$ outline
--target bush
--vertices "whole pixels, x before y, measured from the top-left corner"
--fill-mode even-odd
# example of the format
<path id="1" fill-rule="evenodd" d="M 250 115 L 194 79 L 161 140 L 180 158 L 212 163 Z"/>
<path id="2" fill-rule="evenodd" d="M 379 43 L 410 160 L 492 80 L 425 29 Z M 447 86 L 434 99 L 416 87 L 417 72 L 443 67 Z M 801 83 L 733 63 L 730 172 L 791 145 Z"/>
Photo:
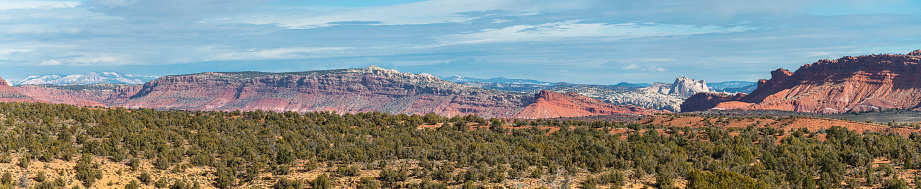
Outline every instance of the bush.
<path id="1" fill-rule="evenodd" d="M 12 160 L 11 154 L 9 152 L 5 152 L 1 155 L 0 156 L 0 163 L 10 163 Z"/>
<path id="2" fill-rule="evenodd" d="M 328 189 L 332 188 L 331 186 L 331 182 L 328 177 L 324 174 L 321 174 L 311 182 L 311 188 L 316 189 Z"/>
<path id="3" fill-rule="evenodd" d="M 166 178 L 160 178 L 155 184 L 156 187 L 159 188 L 166 188 L 168 186 L 168 182 L 164 179 Z"/>
<path id="4" fill-rule="evenodd" d="M 3 173 L 2 178 L 0 178 L 0 184 L 12 184 L 12 177 L 11 173 L 8 170 Z"/>
<path id="5" fill-rule="evenodd" d="M 276 160 L 277 164 L 286 164 L 290 163 L 294 161 L 294 156 L 292 152 L 288 149 L 282 149 L 281 151 L 280 149 L 276 155 Z"/>
<path id="6" fill-rule="evenodd" d="M 31 160 L 31 158 L 27 156 L 24 156 L 19 159 L 19 163 L 17 165 L 24 169 L 29 167 Z"/>
<path id="7" fill-rule="evenodd" d="M 738 173 L 721 170 L 716 171 L 712 173 L 704 172 L 698 170 L 694 170 L 688 173 L 688 179 L 689 183 L 686 187 L 690 189 L 703 188 L 750 188 L 754 189 L 767 188 L 772 188 L 763 181 L 756 181 L 750 177 Z M 811 178 L 806 180 L 812 180 Z"/>
<path id="8" fill-rule="evenodd" d="M 599 184 L 603 185 L 608 184 L 612 184 L 617 187 L 623 186 L 625 182 L 625 176 L 622 172 L 618 171 L 612 171 L 602 175 L 599 179 Z"/>
<path id="9" fill-rule="evenodd" d="M 275 189 L 287 189 L 291 188 L 296 189 L 304 188 L 305 186 L 303 182 L 299 180 L 291 180 L 284 178 L 279 178 L 276 183 L 273 187 Z"/>
<path id="10" fill-rule="evenodd" d="M 533 169 L 531 172 L 530 177 L 533 178 L 541 178 L 543 175 L 543 171 L 542 169 L 538 167 L 538 168 Z"/>
<path id="11" fill-rule="evenodd" d="M 477 187 L 473 181 L 471 180 L 466 181 L 464 184 L 463 184 L 461 188 L 464 189 L 477 189 Z"/>
<path id="12" fill-rule="evenodd" d="M 380 172 L 379 175 L 378 179 L 385 183 L 388 186 L 393 186 L 394 183 L 401 181 L 405 181 L 408 177 L 406 172 L 404 170 L 396 171 L 389 168 L 386 168 Z"/>
<path id="13" fill-rule="evenodd" d="M 169 189 L 192 189 L 193 187 L 193 186 L 184 181 L 179 181 L 175 182 L 169 186 Z"/>
<path id="14" fill-rule="evenodd" d="M 419 184 L 415 186 L 411 186 L 410 188 L 427 189 L 447 189 L 447 187 L 445 184 L 441 183 L 432 182 L 431 179 L 427 178 L 424 178 Z"/>
<path id="15" fill-rule="evenodd" d="M 138 189 L 140 187 L 138 181 L 136 180 L 132 180 L 129 184 L 125 185 L 124 189 Z"/>
<path id="16" fill-rule="evenodd" d="M 290 166 L 286 165 L 281 165 L 277 167 L 277 173 L 280 175 L 286 175 L 290 173 Z"/>
<path id="17" fill-rule="evenodd" d="M 99 164 L 93 163 L 91 154 L 83 154 L 73 169 L 76 171 L 76 176 L 75 174 L 76 179 L 82 181 L 85 187 L 89 187 L 93 185 L 97 179 L 101 179 L 102 174 L 100 170 L 98 170 Z"/>
<path id="18" fill-rule="evenodd" d="M 582 184 L 581 188 L 586 189 L 594 189 L 597 187 L 598 183 L 598 182 L 595 178 L 591 177 L 590 177 L 583 181 Z"/>
<path id="19" fill-rule="evenodd" d="M 379 181 L 369 177 L 362 177 L 357 188 L 358 189 L 380 189 L 381 187 L 381 185 Z"/>
<path id="20" fill-rule="evenodd" d="M 149 184 L 151 183 L 151 179 L 150 175 L 146 172 L 142 172 L 138 177 L 138 180 L 145 184 Z"/>
<path id="21" fill-rule="evenodd" d="M 893 176 L 892 178 L 885 183 L 884 182 L 883 188 L 886 189 L 908 189 L 908 186 L 907 182 L 896 176 Z"/>
<path id="22" fill-rule="evenodd" d="M 44 171 L 39 171 L 38 173 L 37 171 L 36 177 L 32 179 L 39 183 L 43 182 L 47 179 L 45 174 Z"/>
<path id="23" fill-rule="evenodd" d="M 132 171 L 136 171 L 137 169 L 140 165 L 139 159 L 135 158 L 131 158 L 127 163 L 128 166 L 130 166 Z"/>
<path id="24" fill-rule="evenodd" d="M 230 168 L 219 168 L 217 172 L 215 173 L 216 177 L 215 179 L 214 186 L 218 188 L 229 188 L 234 185 L 234 184 L 236 180 L 235 174 L 233 172 Z"/>
<path id="25" fill-rule="evenodd" d="M 357 176 L 359 175 L 361 170 L 356 166 L 347 167 L 345 166 L 341 166 L 337 168 L 337 174 L 341 176 Z"/>

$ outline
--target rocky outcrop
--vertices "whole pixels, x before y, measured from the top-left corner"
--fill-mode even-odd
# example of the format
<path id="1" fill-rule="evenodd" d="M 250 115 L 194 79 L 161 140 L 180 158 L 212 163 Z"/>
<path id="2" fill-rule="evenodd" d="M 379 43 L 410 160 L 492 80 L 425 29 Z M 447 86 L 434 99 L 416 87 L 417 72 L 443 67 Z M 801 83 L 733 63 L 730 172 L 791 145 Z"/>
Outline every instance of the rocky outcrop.
<path id="1" fill-rule="evenodd" d="M 698 93 L 684 101 L 680 106 L 682 111 L 687 112 L 699 111 L 703 111 L 708 110 L 717 106 L 720 102 L 735 101 L 739 100 L 747 94 L 740 93 L 733 95 L 718 93 Z"/>
<path id="2" fill-rule="evenodd" d="M 571 84 L 565 85 L 558 84 L 551 87 L 548 90 L 561 93 L 572 92 L 616 105 L 631 105 L 651 109 L 664 110 L 674 112 L 678 112 L 682 111 L 681 105 L 690 94 L 695 94 L 701 92 L 713 92 L 703 80 L 696 80 L 685 77 L 678 77 L 672 84 L 656 82 L 646 87 L 640 88 L 632 88 L 616 86 L 588 85 Z"/>
<path id="3" fill-rule="evenodd" d="M 14 87 L 20 92 L 26 94 L 35 99 L 51 103 L 60 104 L 68 104 L 82 106 L 107 106 L 107 103 L 111 103 L 121 98 L 113 95 L 120 94 L 122 90 L 139 89 L 141 85 L 109 84 L 101 84 L 83 85 L 76 84 L 74 85 L 22 85 Z"/>
<path id="4" fill-rule="evenodd" d="M 9 85 L 9 83 L 4 80 L 5 79 L 0 78 L 0 102 L 41 102 L 19 92 L 15 89 Z"/>
<path id="5" fill-rule="evenodd" d="M 427 74 L 409 74 L 372 66 L 367 68 L 284 73 L 244 72 L 222 73 L 205 73 L 162 77 L 141 85 L 125 85 L 109 87 L 99 87 L 69 88 L 44 85 L 19 86 L 20 90 L 53 102 L 70 104 L 96 102 L 110 106 L 134 108 L 231 111 L 236 110 L 250 111 L 255 110 L 306 112 L 319 111 L 333 111 L 344 113 L 379 111 L 395 113 L 420 114 L 432 112 L 447 116 L 477 114 L 487 117 L 511 118 L 520 115 L 531 117 L 536 114 L 520 112 L 556 112 L 545 116 L 570 116 L 603 115 L 622 113 L 649 114 L 645 109 L 615 106 L 596 101 L 588 101 L 586 97 L 555 98 L 554 95 L 545 96 L 478 88 L 445 81 Z"/>
<path id="6" fill-rule="evenodd" d="M 686 106 L 698 110 L 714 108 L 719 109 L 766 109 L 792 111 L 826 113 L 859 112 L 880 109 L 908 109 L 917 110 L 921 109 L 921 57 L 908 55 L 873 55 L 854 57 L 845 57 L 835 60 L 821 60 L 812 64 L 806 64 L 794 72 L 783 69 L 779 69 L 771 72 L 771 79 L 759 81 L 758 88 L 749 95 L 737 98 L 710 98 L 711 101 L 705 102 L 707 98 L 703 93 L 694 97 L 696 105 L 688 101 Z"/>
<path id="7" fill-rule="evenodd" d="M 654 93 L 664 94 L 665 95 L 669 95 L 671 91 L 672 85 L 670 84 L 658 82 L 654 82 L 653 84 L 641 89 L 643 90 Z"/>
<path id="8" fill-rule="evenodd" d="M 649 110 L 635 106 L 620 106 L 604 103 L 598 100 L 577 94 L 572 92 L 564 93 L 559 93 L 543 90 L 535 95 L 535 102 L 529 105 L 515 115 L 514 118 L 525 118 L 529 119 L 540 118 L 575 117 L 598 115 L 631 114 L 642 114 L 646 115 L 656 113 L 665 113 L 668 111 L 654 110 Z"/>
<path id="9" fill-rule="evenodd" d="M 681 77 L 676 78 L 675 82 L 672 84 L 668 93 L 670 95 L 676 95 L 688 97 L 701 92 L 715 92 L 709 88 L 704 80 L 696 80 L 681 76 Z"/>
<path id="10" fill-rule="evenodd" d="M 612 86 L 594 85 L 580 85 L 576 84 L 562 85 L 557 85 L 547 90 L 549 90 L 560 93 L 566 93 L 571 92 L 603 101 L 607 103 L 618 105 L 636 106 L 648 109 L 664 110 L 669 111 L 676 112 L 680 111 L 680 105 L 684 100 L 685 97 L 681 96 L 658 93 L 658 89 L 668 85 L 659 85 L 663 83 L 656 83 L 646 88 L 628 88 Z M 668 91 L 668 86 L 663 88 Z"/>
<path id="11" fill-rule="evenodd" d="M 912 56 L 921 56 L 921 50 L 915 50 L 911 52 L 907 55 Z"/>

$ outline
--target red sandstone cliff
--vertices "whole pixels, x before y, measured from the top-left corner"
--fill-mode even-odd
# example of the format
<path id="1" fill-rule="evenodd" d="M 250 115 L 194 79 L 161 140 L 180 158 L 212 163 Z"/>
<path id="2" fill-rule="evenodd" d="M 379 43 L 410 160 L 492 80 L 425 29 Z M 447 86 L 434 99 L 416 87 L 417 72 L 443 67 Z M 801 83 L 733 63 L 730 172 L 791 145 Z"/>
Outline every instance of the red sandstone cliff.
<path id="1" fill-rule="evenodd" d="M 22 94 L 12 87 L 4 80 L 0 77 L 0 102 L 40 102 L 30 97 L 23 94 Z"/>
<path id="2" fill-rule="evenodd" d="M 562 98 L 552 98 L 539 94 L 535 96 L 527 94 L 477 88 L 445 81 L 431 75 L 402 73 L 375 67 L 362 69 L 351 69 L 285 73 L 242 72 L 228 73 L 205 73 L 162 77 L 142 85 L 64 87 L 45 85 L 17 86 L 18 90 L 36 98 L 56 103 L 91 105 L 96 104 L 132 108 L 234 111 L 238 109 L 245 111 L 257 110 L 306 112 L 315 111 L 358 112 L 381 111 L 394 113 L 421 114 L 432 112 L 447 116 L 477 114 L 482 116 L 508 118 L 517 117 L 540 118 L 615 114 L 619 113 L 650 114 L 648 110 L 635 107 L 610 105 L 587 97 L 567 94 Z M 524 113 L 520 112 L 555 112 L 546 114 Z"/>
<path id="3" fill-rule="evenodd" d="M 699 94 L 692 97 L 686 103 L 690 111 L 711 109 L 765 109 L 806 112 L 836 113 L 847 112 L 858 112 L 876 109 L 887 109 L 891 108 L 921 110 L 921 57 L 910 55 L 869 55 L 856 57 L 846 57 L 835 60 L 821 60 L 812 64 L 806 64 L 794 72 L 783 69 L 779 69 L 771 72 L 772 79 L 759 81 L 758 89 L 745 96 L 721 98 L 713 98 L 711 94 Z"/>

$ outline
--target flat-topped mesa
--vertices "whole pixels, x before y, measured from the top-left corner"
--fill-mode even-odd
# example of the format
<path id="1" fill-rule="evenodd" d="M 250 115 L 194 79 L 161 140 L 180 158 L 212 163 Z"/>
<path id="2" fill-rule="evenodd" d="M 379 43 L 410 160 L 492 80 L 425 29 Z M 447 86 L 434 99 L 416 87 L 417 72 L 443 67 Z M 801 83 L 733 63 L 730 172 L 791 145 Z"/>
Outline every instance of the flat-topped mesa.
<path id="1" fill-rule="evenodd" d="M 581 95 L 544 92 L 532 94 L 485 89 L 449 82 L 427 74 L 400 73 L 396 71 L 371 66 L 363 69 L 349 69 L 280 73 L 252 72 L 215 72 L 168 76 L 139 85 L 116 86 L 109 88 L 101 86 L 45 86 L 41 85 L 23 86 L 21 90 L 42 98 L 52 100 L 56 103 L 77 104 L 90 104 L 94 102 L 116 107 L 215 111 L 253 110 L 306 112 L 323 111 L 334 111 L 340 113 L 351 113 L 376 111 L 411 114 L 423 114 L 432 112 L 446 116 L 477 114 L 486 117 L 511 118 L 525 118 L 516 116 L 522 111 L 539 112 L 569 112 L 561 114 L 529 114 L 528 118 L 542 118 L 616 114 L 620 113 L 649 114 L 645 109 L 611 105 Z M 550 102 L 547 106 L 539 102 Z"/>
<path id="2" fill-rule="evenodd" d="M 723 109 L 766 109 L 792 111 L 828 113 L 857 112 L 891 108 L 921 110 L 921 57 L 912 55 L 887 55 L 870 55 L 853 57 L 849 56 L 833 60 L 820 60 L 814 63 L 804 65 L 792 73 L 784 69 L 779 69 L 771 72 L 772 78 L 768 80 L 760 80 L 757 89 L 750 94 L 743 97 L 721 98 L 708 97 L 704 95 L 692 97 L 693 101 L 689 99 L 687 106 L 688 110 Z"/>

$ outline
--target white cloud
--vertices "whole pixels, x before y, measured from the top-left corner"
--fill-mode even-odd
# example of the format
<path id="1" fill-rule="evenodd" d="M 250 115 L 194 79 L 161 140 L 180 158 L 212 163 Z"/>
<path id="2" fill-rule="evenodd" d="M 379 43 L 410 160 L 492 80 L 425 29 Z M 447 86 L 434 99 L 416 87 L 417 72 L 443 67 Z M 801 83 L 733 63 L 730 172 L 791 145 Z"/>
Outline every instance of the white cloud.
<path id="1" fill-rule="evenodd" d="M 310 54 L 313 53 L 338 53 L 353 48 L 347 47 L 293 47 L 289 48 L 282 48 L 258 50 L 254 50 L 242 52 L 231 52 L 214 55 L 204 60 L 205 61 L 217 61 L 240 60 L 267 60 L 290 59 L 317 58 L 321 56 Z"/>
<path id="2" fill-rule="evenodd" d="M 58 60 L 47 60 L 42 62 L 38 65 L 46 66 L 61 65 L 62 65 L 62 62 Z"/>
<path id="3" fill-rule="evenodd" d="M 630 65 L 623 66 L 622 69 L 624 70 L 635 71 L 654 72 L 664 72 L 669 71 L 667 70 L 669 69 L 658 66 L 654 66 L 650 65 L 651 66 L 642 66 L 635 64 L 628 64 Z"/>
<path id="4" fill-rule="evenodd" d="M 441 44 L 461 44 L 495 42 L 532 41 L 550 41 L 568 38 L 583 37 L 597 37 L 611 39 L 635 38 L 640 37 L 663 36 L 690 35 L 699 34 L 740 32 L 752 29 L 744 26 L 727 27 L 708 25 L 703 26 L 647 23 L 638 24 L 634 23 L 613 24 L 601 23 L 583 23 L 579 20 L 569 20 L 571 21 L 549 23 L 538 25 L 517 25 L 496 29 L 486 29 L 479 32 L 466 34 L 458 34 L 441 37 Z"/>
<path id="5" fill-rule="evenodd" d="M 462 13 L 489 11 L 509 11 L 517 13 L 532 13 L 536 11 L 586 8 L 590 7 L 592 0 L 553 1 L 539 0 L 432 0 L 427 1 L 389 6 L 333 10 L 335 11 L 311 11 L 294 9 L 271 16 L 264 16 L 245 18 L 246 22 L 257 24 L 276 24 L 283 27 L 298 29 L 304 29 L 333 26 L 337 22 L 352 22 L 356 21 L 373 22 L 378 22 L 378 25 L 412 25 L 442 23 L 458 23 L 467 22 L 477 18 Z"/>
<path id="6" fill-rule="evenodd" d="M 70 8 L 75 7 L 81 4 L 80 2 L 64 1 L 42 1 L 20 0 L 0 0 L 0 10 L 23 9 L 45 9 L 66 8 Z"/>
<path id="7" fill-rule="evenodd" d="M 503 23 L 511 21 L 512 20 L 499 19 L 495 19 L 491 22 L 493 23 L 500 24 L 498 23 Z"/>
<path id="8" fill-rule="evenodd" d="M 7 56 L 11 55 L 9 54 L 20 53 L 31 52 L 35 50 L 31 49 L 18 49 L 13 48 L 9 49 L 0 49 L 0 59 L 7 59 L 11 58 Z"/>
<path id="9" fill-rule="evenodd" d="M 40 66 L 55 66 L 62 65 L 85 66 L 105 66 L 122 65 L 131 64 L 123 58 L 110 55 L 99 55 L 97 56 L 85 56 L 69 58 L 57 59 L 45 60 L 38 64 Z"/>

